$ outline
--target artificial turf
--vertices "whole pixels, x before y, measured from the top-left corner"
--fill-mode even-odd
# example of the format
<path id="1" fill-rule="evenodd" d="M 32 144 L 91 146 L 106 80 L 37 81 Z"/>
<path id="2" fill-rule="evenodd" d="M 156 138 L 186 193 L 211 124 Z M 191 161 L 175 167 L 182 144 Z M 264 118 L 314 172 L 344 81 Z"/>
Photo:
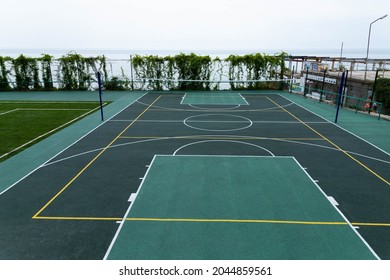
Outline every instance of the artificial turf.
<path id="1" fill-rule="evenodd" d="M 0 101 L 0 137 L 1 141 L 0 150 L 0 162 L 41 140 L 62 128 L 78 120 L 82 117 L 98 109 L 100 104 L 97 102 L 48 102 L 10 101 Z"/>

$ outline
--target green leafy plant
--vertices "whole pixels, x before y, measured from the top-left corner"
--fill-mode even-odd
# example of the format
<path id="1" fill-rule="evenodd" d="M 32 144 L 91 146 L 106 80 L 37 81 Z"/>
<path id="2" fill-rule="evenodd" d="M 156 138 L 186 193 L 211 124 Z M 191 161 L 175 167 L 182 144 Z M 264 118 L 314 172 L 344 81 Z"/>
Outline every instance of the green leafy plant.
<path id="1" fill-rule="evenodd" d="M 53 80 L 52 73 L 51 65 L 53 57 L 47 54 L 45 54 L 38 60 L 41 62 L 42 76 L 43 84 L 43 88 L 46 90 L 54 90 Z"/>
<path id="2" fill-rule="evenodd" d="M 179 90 L 209 90 L 209 82 L 201 82 L 203 81 L 207 81 L 210 79 L 211 67 L 211 60 L 210 56 L 199 56 L 193 53 L 189 54 L 191 55 L 181 54 L 175 56 L 175 64 L 178 70 L 178 76 L 179 80 L 197 80 L 200 82 L 188 83 L 184 82 L 179 82 Z"/>
<path id="3" fill-rule="evenodd" d="M 20 56 L 12 60 L 13 68 L 15 74 L 16 88 L 18 90 L 27 90 L 32 89 L 37 90 L 41 89 L 39 77 L 39 69 L 37 59 L 27 57 L 21 54 Z"/>
<path id="4" fill-rule="evenodd" d="M 212 58 L 207 55 L 187 54 L 181 53 L 175 56 L 137 55 L 130 57 L 131 75 L 131 82 L 121 66 L 121 75 L 114 74 L 111 67 L 111 74 L 107 73 L 105 56 L 86 57 L 73 52 L 56 59 L 46 53 L 39 58 L 32 58 L 21 55 L 17 58 L 0 57 L 0 90 L 54 90 L 58 89 L 65 90 L 84 90 L 96 88 L 96 73 L 100 72 L 103 85 L 106 89 L 117 90 L 133 89 L 146 90 L 219 90 L 222 82 L 230 81 L 230 89 L 281 89 L 282 82 L 255 82 L 259 80 L 278 79 L 283 77 L 286 70 L 285 61 L 287 54 L 283 53 L 274 55 L 257 54 L 239 55 L 231 55 L 224 59 Z M 53 72 L 57 76 L 53 80 Z M 56 67 L 55 72 L 52 67 Z M 228 89 L 224 84 L 224 89 Z"/>
<path id="5" fill-rule="evenodd" d="M 375 96 L 377 101 L 383 103 L 384 108 L 383 113 L 390 113 L 390 79 L 386 78 L 380 78 L 377 80 Z"/>
<path id="6" fill-rule="evenodd" d="M 228 76 L 231 83 L 231 89 L 280 89 L 281 83 L 277 82 L 253 82 L 256 80 L 282 79 L 286 68 L 284 64 L 287 54 L 283 52 L 283 53 L 275 55 L 263 55 L 259 53 L 246 55 L 242 56 L 238 55 L 231 55 L 224 60 L 229 63 L 228 72 Z M 280 73 L 279 77 L 276 75 Z"/>
<path id="7" fill-rule="evenodd" d="M 94 77 L 97 71 L 101 72 L 103 82 L 107 80 L 106 61 L 105 56 L 91 57 L 84 57 L 79 54 L 74 53 L 70 53 L 66 55 L 59 58 L 60 70 L 57 77 L 60 82 L 61 89 L 68 90 L 87 90 L 95 79 Z"/>
<path id="8" fill-rule="evenodd" d="M 0 56 L 0 91 L 7 91 L 11 90 L 8 79 L 8 74 L 9 76 L 10 72 L 7 68 L 6 64 L 7 62 L 13 60 L 9 57 L 4 57 Z"/>

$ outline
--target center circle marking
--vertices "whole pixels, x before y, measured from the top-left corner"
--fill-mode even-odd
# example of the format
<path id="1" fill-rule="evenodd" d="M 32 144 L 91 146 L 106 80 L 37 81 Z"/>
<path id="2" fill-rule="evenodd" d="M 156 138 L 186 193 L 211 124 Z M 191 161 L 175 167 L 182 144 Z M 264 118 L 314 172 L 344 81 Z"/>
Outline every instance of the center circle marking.
<path id="1" fill-rule="evenodd" d="M 193 116 L 186 118 L 183 122 L 186 126 L 197 130 L 217 132 L 223 132 L 243 130 L 248 128 L 252 126 L 253 122 L 249 119 L 245 117 L 235 115 L 227 114 L 204 114 Z M 232 128 L 221 128 L 219 127 L 224 124 L 227 124 L 235 126 Z M 206 127 L 202 127 L 202 124 L 206 124 Z"/>

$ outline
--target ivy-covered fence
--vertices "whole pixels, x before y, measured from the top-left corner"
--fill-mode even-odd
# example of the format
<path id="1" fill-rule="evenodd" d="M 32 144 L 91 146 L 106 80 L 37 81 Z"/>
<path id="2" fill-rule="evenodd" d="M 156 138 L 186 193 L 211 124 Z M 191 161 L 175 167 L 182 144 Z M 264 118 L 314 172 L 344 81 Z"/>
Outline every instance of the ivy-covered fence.
<path id="1" fill-rule="evenodd" d="M 0 56 L 0 91 L 10 91 L 14 90 L 18 91 L 35 90 L 84 90 L 91 89 L 91 85 L 96 81 L 95 72 L 100 71 L 106 79 L 107 78 L 106 63 L 106 59 L 104 56 L 92 57 L 84 57 L 78 54 L 71 53 L 56 59 L 49 55 L 45 54 L 38 58 L 32 58 L 21 55 L 16 58 L 6 57 Z"/>
<path id="2" fill-rule="evenodd" d="M 288 55 L 284 53 L 273 55 L 254 54 L 242 55 L 231 55 L 223 59 L 218 57 L 212 58 L 207 55 L 186 54 L 182 53 L 174 56 L 140 55 L 131 56 L 129 60 L 108 60 L 105 56 L 87 57 L 75 53 L 71 53 L 56 59 L 47 54 L 37 58 L 32 58 L 21 55 L 17 58 L 5 57 L 0 56 L 0 91 L 25 90 L 87 90 L 96 88 L 96 71 L 101 72 L 103 85 L 107 90 L 209 90 L 221 89 L 221 84 L 225 84 L 223 89 L 278 89 L 282 84 L 278 82 L 259 83 L 260 80 L 282 80 L 286 72 L 285 61 Z M 112 68 L 113 63 L 117 66 L 115 72 Z"/>
<path id="3" fill-rule="evenodd" d="M 136 88 L 151 90 L 177 89 L 184 90 L 210 90 L 220 89 L 222 84 L 229 85 L 228 89 L 258 89 L 267 88 L 278 89 L 282 84 L 278 82 L 265 83 L 258 81 L 269 80 L 280 80 L 284 78 L 286 70 L 285 61 L 287 57 L 286 53 L 275 55 L 263 55 L 258 53 L 243 56 L 237 55 L 231 55 L 224 59 L 218 57 L 214 58 L 192 54 L 181 54 L 174 56 L 168 56 L 164 57 L 156 56 L 135 56 L 132 60 L 132 64 L 135 74 Z"/>

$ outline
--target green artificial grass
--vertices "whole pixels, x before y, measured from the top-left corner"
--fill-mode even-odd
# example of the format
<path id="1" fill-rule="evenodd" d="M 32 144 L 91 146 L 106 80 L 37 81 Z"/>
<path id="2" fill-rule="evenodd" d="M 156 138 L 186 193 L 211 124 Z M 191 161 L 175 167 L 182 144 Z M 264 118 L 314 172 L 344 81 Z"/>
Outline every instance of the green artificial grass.
<path id="1" fill-rule="evenodd" d="M 0 150 L 0 162 L 10 157 L 41 140 L 94 111 L 99 109 L 99 102 L 41 102 L 19 101 L 0 101 L 0 137 L 1 141 Z"/>

